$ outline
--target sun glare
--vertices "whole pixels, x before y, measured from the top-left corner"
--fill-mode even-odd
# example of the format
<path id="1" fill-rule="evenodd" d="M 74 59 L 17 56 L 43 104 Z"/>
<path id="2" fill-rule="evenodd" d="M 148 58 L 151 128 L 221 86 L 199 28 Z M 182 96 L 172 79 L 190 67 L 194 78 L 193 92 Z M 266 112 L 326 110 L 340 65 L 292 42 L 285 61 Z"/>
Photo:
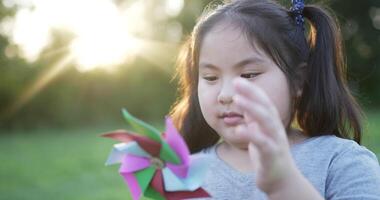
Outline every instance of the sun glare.
<path id="1" fill-rule="evenodd" d="M 123 62 L 127 62 L 133 60 L 137 54 L 139 50 L 141 45 L 136 39 L 131 37 L 127 35 L 114 35 L 116 36 L 109 35 L 105 35 L 102 37 L 98 37 L 94 38 L 90 37 L 79 37 L 74 40 L 70 48 L 74 55 L 80 71 L 88 71 L 98 67 L 104 67 L 109 70 L 112 70 L 112 67 Z"/>
<path id="2" fill-rule="evenodd" d="M 167 28 L 167 35 L 170 40 L 159 41 L 151 39 L 149 37 L 141 38 L 145 33 L 156 34 L 154 21 L 151 16 L 162 19 L 175 16 L 179 14 L 184 5 L 184 0 L 165 0 L 161 1 L 151 0 L 133 0 L 119 1 L 117 6 L 114 0 L 1 0 L 3 6 L 17 11 L 14 17 L 5 17 L 0 23 L 0 33 L 8 38 L 10 43 L 5 54 L 10 58 L 14 56 L 20 56 L 32 62 L 45 57 L 40 57 L 40 53 L 52 42 L 52 30 L 57 31 L 65 30 L 72 33 L 73 37 L 69 44 L 56 47 L 48 52 L 44 52 L 44 56 L 53 54 L 62 50 L 70 50 L 67 54 L 53 64 L 43 73 L 38 76 L 34 82 L 26 86 L 19 96 L 5 113 L 9 118 L 33 98 L 69 66 L 74 63 L 79 71 L 83 72 L 102 67 L 108 71 L 121 64 L 131 61 L 138 55 L 155 65 L 163 70 L 169 70 L 167 62 L 172 59 L 173 51 L 177 50 L 176 42 L 181 38 L 182 26 L 178 23 L 172 22 Z M 156 12 L 151 9 L 156 7 L 163 12 Z"/>
<path id="3" fill-rule="evenodd" d="M 88 13 L 89 20 L 78 22 L 73 28 L 75 31 L 77 37 L 73 41 L 70 46 L 71 51 L 75 56 L 80 71 L 87 71 L 99 67 L 105 67 L 110 70 L 112 66 L 114 66 L 123 62 L 127 62 L 133 59 L 139 51 L 141 44 L 138 39 L 134 38 L 131 34 L 129 28 L 134 27 L 134 23 L 139 23 L 131 20 L 123 20 L 123 13 L 120 13 L 113 4 L 109 3 L 108 8 L 104 5 L 99 5 L 97 9 L 93 8 L 92 12 Z"/>
<path id="4" fill-rule="evenodd" d="M 112 0 L 19 0 L 14 1 L 12 5 L 10 0 L 6 0 L 2 3 L 7 7 L 18 6 L 22 8 L 17 13 L 14 18 L 5 20 L 2 23 L 0 31 L 4 34 L 8 35 L 12 42 L 20 47 L 22 56 L 32 62 L 38 59 L 39 52 L 48 45 L 51 39 L 49 35 L 51 30 L 55 29 L 64 29 L 72 33 L 74 37 L 71 43 L 66 45 L 68 46 L 79 71 L 86 71 L 101 67 L 112 70 L 112 67 L 125 62 L 132 61 L 139 52 L 144 42 L 140 39 L 133 36 L 133 33 L 139 31 L 144 28 L 144 12 L 147 12 L 146 7 L 147 0 L 132 1 L 122 8 L 118 7 Z M 171 5 L 170 9 L 175 11 L 175 5 Z M 168 1 L 168 4 L 174 0 Z"/>

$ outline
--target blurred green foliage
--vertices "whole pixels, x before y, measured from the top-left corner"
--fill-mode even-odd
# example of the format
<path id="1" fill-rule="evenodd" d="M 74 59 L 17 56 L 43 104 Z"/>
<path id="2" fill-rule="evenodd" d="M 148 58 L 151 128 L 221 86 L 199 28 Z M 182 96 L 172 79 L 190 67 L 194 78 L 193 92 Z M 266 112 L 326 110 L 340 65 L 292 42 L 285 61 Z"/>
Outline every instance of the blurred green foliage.
<path id="1" fill-rule="evenodd" d="M 174 73 L 175 52 L 164 62 L 166 66 L 160 66 L 140 56 L 132 63 L 121 65 L 116 73 L 108 73 L 99 69 L 83 73 L 78 71 L 72 64 L 56 77 L 45 87 L 15 112 L 10 112 L 10 110 L 24 92 L 43 74 L 50 70 L 67 52 L 50 53 L 63 46 L 70 40 L 71 34 L 60 32 L 53 35 L 53 43 L 45 49 L 37 61 L 30 63 L 19 57 L 6 57 L 6 50 L 10 44 L 7 37 L 0 35 L 0 128 L 6 129 L 25 128 L 90 126 L 96 124 L 121 124 L 120 109 L 125 106 L 133 114 L 148 121 L 154 121 L 161 118 L 168 113 L 170 107 L 176 99 L 176 81 L 170 81 Z M 346 46 L 350 85 L 362 105 L 371 108 L 380 108 L 380 88 L 376 82 L 380 75 L 380 55 L 380 27 L 380 1 L 374 0 L 341 0 L 327 1 L 319 1 L 330 6 L 335 11 L 341 24 Z M 182 27 L 183 36 L 189 34 L 203 9 L 210 1 L 193 0 L 185 2 L 184 8 L 178 16 L 166 18 L 158 22 L 155 32 L 145 34 L 150 39 L 166 42 L 167 34 L 164 27 L 173 22 L 178 22 Z M 9 9 L 0 4 L 0 20 L 7 16 L 13 16 L 17 8 Z M 280 0 L 289 7 L 290 1 Z M 162 52 L 166 49 L 157 49 L 156 52 Z"/>

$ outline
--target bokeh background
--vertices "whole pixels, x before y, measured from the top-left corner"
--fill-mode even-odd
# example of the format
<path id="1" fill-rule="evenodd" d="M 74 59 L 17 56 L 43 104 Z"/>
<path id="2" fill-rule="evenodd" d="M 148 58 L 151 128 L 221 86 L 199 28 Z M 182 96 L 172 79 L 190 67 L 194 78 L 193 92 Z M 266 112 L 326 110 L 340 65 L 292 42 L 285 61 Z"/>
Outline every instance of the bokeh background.
<path id="1" fill-rule="evenodd" d="M 177 95 L 174 63 L 181 43 L 191 30 L 209 0 L 32 0 L 2 0 L 0 4 L 0 199 L 8 200 L 29 199 L 129 199 L 128 191 L 117 171 L 118 166 L 105 167 L 104 162 L 114 142 L 98 137 L 103 132 L 126 127 L 120 112 L 121 108 L 126 108 L 134 115 L 162 128 L 163 116 L 167 114 Z M 327 5 L 335 11 L 341 25 L 347 54 L 349 85 L 366 112 L 364 145 L 380 157 L 380 87 L 378 83 L 380 76 L 380 0 L 325 0 L 313 1 Z M 286 7 L 290 7 L 290 0 L 280 0 Z"/>

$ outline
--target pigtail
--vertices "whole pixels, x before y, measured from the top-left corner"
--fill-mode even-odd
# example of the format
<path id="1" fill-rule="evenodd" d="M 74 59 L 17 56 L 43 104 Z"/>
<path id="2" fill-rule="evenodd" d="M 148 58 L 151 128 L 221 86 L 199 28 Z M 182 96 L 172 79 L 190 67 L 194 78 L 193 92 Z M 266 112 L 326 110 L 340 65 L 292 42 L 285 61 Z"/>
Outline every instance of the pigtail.
<path id="1" fill-rule="evenodd" d="M 329 134 L 334 134 L 339 137 L 344 138 L 351 138 L 360 144 L 362 130 L 361 121 L 362 111 L 350 92 L 346 80 L 346 66 L 343 53 L 341 37 L 339 28 L 334 17 L 318 6 L 305 6 L 303 14 L 310 23 L 309 39 L 310 53 L 307 63 L 308 64 L 305 81 L 301 96 L 298 101 L 297 118 L 299 125 L 305 132 L 311 136 Z"/>

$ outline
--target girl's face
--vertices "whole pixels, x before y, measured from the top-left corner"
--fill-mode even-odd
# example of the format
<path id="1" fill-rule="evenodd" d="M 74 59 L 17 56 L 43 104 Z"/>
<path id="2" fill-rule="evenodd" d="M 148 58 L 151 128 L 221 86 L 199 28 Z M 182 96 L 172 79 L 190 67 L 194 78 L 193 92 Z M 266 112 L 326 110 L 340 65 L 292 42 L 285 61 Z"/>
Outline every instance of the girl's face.
<path id="1" fill-rule="evenodd" d="M 235 131 L 237 125 L 243 123 L 242 111 L 238 109 L 233 100 L 235 93 L 233 85 L 233 80 L 239 78 L 244 78 L 255 84 L 263 89 L 277 109 L 279 113 L 284 126 L 287 125 L 290 119 L 290 92 L 285 74 L 281 70 L 272 60 L 261 51 L 253 48 L 240 30 L 232 26 L 220 24 L 216 26 L 209 32 L 205 36 L 200 50 L 199 67 L 198 97 L 202 113 L 206 121 L 227 143 L 243 149 L 247 148 L 248 143 L 242 139 L 236 136 Z"/>

